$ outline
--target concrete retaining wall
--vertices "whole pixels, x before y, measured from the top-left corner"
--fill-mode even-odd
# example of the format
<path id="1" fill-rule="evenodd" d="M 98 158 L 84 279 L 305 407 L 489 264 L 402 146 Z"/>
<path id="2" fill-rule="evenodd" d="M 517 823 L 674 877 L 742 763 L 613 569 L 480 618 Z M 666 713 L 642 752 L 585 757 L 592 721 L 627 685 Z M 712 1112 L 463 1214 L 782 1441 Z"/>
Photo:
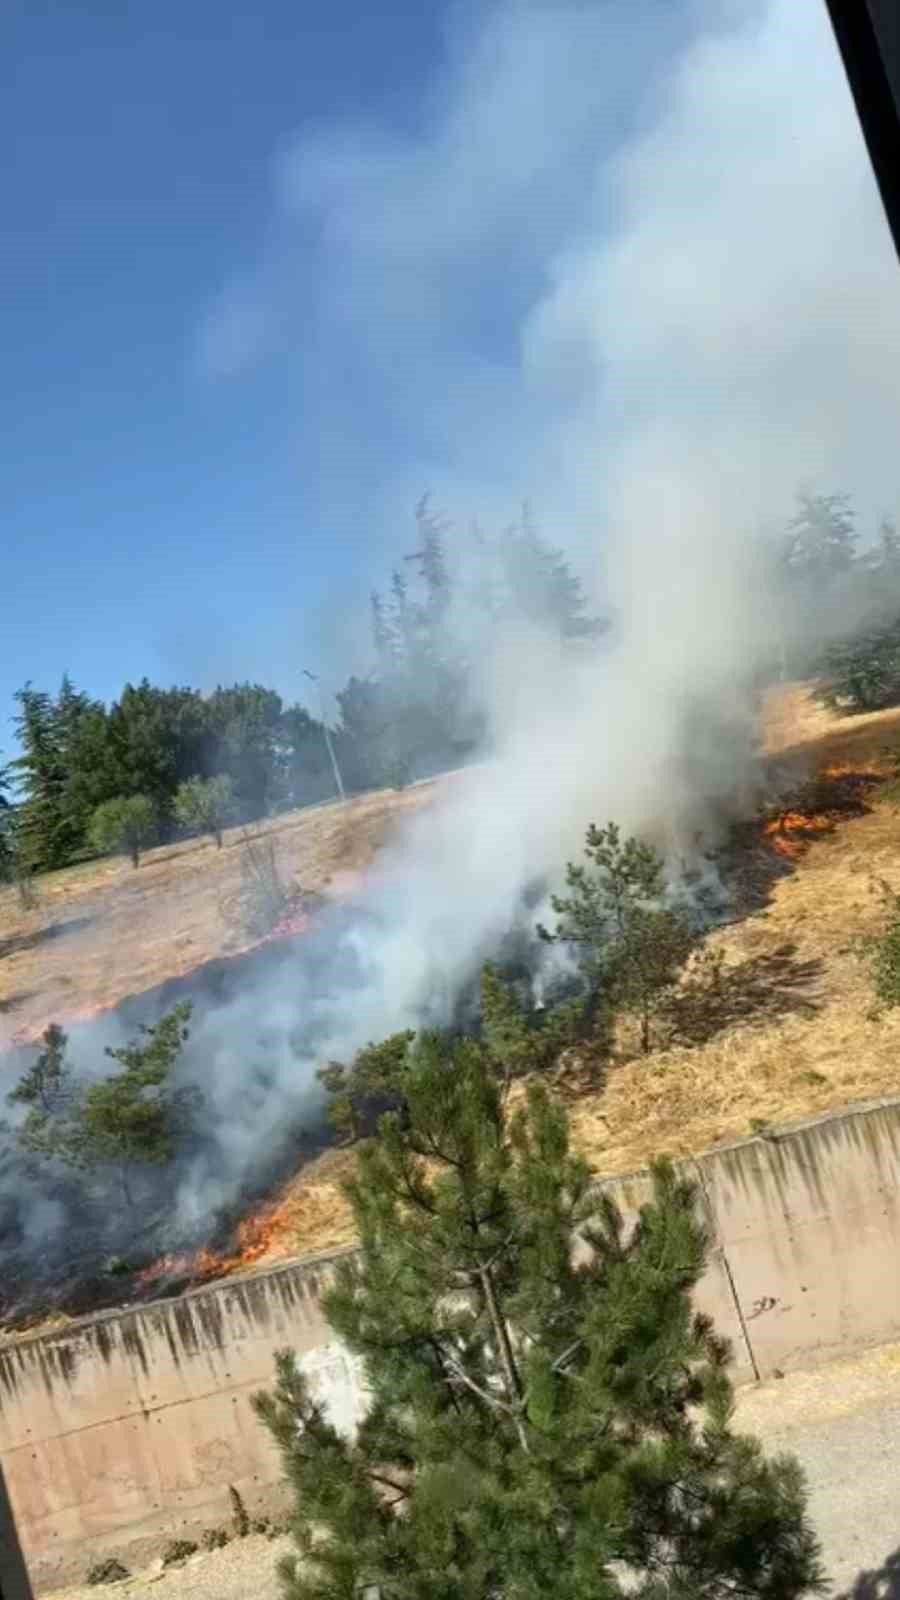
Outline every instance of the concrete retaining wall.
<path id="1" fill-rule="evenodd" d="M 35 1588 L 46 1589 L 79 1575 L 98 1557 L 112 1553 L 133 1564 L 156 1553 L 163 1539 L 228 1523 L 230 1484 L 237 1488 L 251 1513 L 279 1505 L 279 1463 L 249 1404 L 250 1394 L 271 1382 L 275 1349 L 293 1344 L 340 1424 L 349 1424 L 362 1413 L 360 1372 L 328 1335 L 319 1300 L 332 1258 L 294 1263 L 210 1286 L 182 1298 L 100 1316 L 0 1349 L 0 1458 Z M 825 1118 L 802 1127 L 708 1153 L 686 1165 L 696 1174 L 715 1245 L 698 1300 L 734 1344 L 736 1380 L 750 1381 L 900 1336 L 900 1103 L 892 1101 Z M 633 1213 L 647 1194 L 647 1179 L 640 1175 L 609 1183 L 626 1212 Z"/>

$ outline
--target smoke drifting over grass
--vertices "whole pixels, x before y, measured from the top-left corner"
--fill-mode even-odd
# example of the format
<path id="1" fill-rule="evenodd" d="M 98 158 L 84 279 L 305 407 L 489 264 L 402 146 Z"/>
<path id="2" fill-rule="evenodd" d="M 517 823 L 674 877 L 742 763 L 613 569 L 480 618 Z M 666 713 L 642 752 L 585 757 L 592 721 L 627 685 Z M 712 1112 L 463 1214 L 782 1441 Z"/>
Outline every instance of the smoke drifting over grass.
<path id="1" fill-rule="evenodd" d="M 664 68 L 637 48 L 638 20 L 651 35 L 658 8 L 637 6 L 625 37 L 608 7 L 516 4 L 493 8 L 461 38 L 429 138 L 404 147 L 341 130 L 300 144 L 286 167 L 292 206 L 321 220 L 347 317 L 388 344 L 399 329 L 402 353 L 440 343 L 446 286 L 451 320 L 460 308 L 449 277 L 480 259 L 480 223 L 494 242 L 520 237 L 534 292 L 516 326 L 517 359 L 496 363 L 484 399 L 471 361 L 460 395 L 436 382 L 434 405 L 445 423 L 464 508 L 482 481 L 496 500 L 510 455 L 535 498 L 542 524 L 568 544 L 599 601 L 610 595 L 617 626 L 596 660 L 574 662 L 548 640 L 522 630 L 486 641 L 481 685 L 491 710 L 492 758 L 437 815 L 418 820 L 377 894 L 387 925 L 367 955 L 371 977 L 352 1007 L 348 1038 L 401 1025 L 467 978 L 517 912 L 524 888 L 576 854 L 586 822 L 615 817 L 629 828 L 653 828 L 678 852 L 752 798 L 754 729 L 748 687 L 757 668 L 775 655 L 774 606 L 760 533 L 788 514 L 798 485 L 847 488 L 868 518 L 897 502 L 892 442 L 900 419 L 894 376 L 900 356 L 900 289 L 893 252 L 834 44 L 820 0 L 778 0 L 769 4 L 692 8 L 690 27 Z M 620 71 L 634 92 L 645 69 L 653 87 L 629 136 L 618 143 L 602 103 Z M 425 286 L 409 319 L 400 311 L 410 281 Z M 499 434 L 500 468 L 492 481 L 490 464 Z M 475 407 L 463 424 L 453 406 Z"/>
<path id="2" fill-rule="evenodd" d="M 503 519 L 528 495 L 549 538 L 566 546 L 599 606 L 611 603 L 616 625 L 594 655 L 574 657 L 531 629 L 508 630 L 478 641 L 479 689 L 491 715 L 488 757 L 382 859 L 358 915 L 335 918 L 320 936 L 252 974 L 237 994 L 199 1015 L 191 1047 L 207 1096 L 210 1136 L 180 1172 L 174 1233 L 197 1225 L 262 1170 L 287 1121 L 316 1112 L 315 1066 L 407 1024 L 448 1018 L 458 994 L 513 923 L 541 915 L 525 893 L 559 877 L 591 820 L 653 831 L 675 854 L 689 852 L 753 799 L 755 734 L 749 683 L 774 650 L 774 610 L 759 534 L 787 514 L 798 485 L 850 491 L 866 521 L 897 504 L 900 279 L 821 0 L 686 6 L 677 25 L 656 2 L 624 7 L 510 2 L 454 12 L 445 74 L 432 96 L 424 133 L 406 141 L 370 128 L 320 128 L 283 155 L 274 256 L 207 323 L 200 356 L 210 370 L 238 369 L 263 349 L 271 328 L 291 329 L 294 302 L 365 364 L 366 411 L 342 390 L 343 452 L 369 427 L 409 435 L 409 457 L 381 473 L 363 460 L 356 489 L 389 527 L 428 483 L 457 521 Z M 286 291 L 295 231 L 319 238 L 314 278 L 298 266 L 295 300 Z M 348 465 L 322 452 L 322 496 Z M 334 398 L 322 380 L 323 431 Z M 497 320 L 484 338 L 484 314 L 493 303 Z"/>

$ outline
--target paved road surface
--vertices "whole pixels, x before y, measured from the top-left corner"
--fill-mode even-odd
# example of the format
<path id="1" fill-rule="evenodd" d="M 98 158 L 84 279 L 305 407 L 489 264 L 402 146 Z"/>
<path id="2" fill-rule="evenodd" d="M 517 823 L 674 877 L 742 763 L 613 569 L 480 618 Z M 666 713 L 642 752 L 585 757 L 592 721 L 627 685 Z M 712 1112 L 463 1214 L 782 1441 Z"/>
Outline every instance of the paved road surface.
<path id="1" fill-rule="evenodd" d="M 834 1600 L 900 1600 L 900 1344 L 873 1351 L 861 1358 L 764 1384 L 740 1395 L 737 1424 L 763 1437 L 770 1449 L 791 1449 L 802 1461 L 810 1483 L 812 1507 L 834 1586 Z M 185 1567 L 146 1575 L 103 1589 L 76 1589 L 54 1596 L 54 1600 L 210 1600 L 279 1600 L 273 1561 L 282 1544 L 254 1537 L 191 1560 Z"/>
<path id="2" fill-rule="evenodd" d="M 805 1468 L 811 1491 L 811 1509 L 822 1541 L 835 1596 L 855 1600 L 900 1600 L 900 1344 L 877 1349 L 857 1361 L 847 1361 L 762 1386 L 743 1395 L 739 1405 L 739 1424 L 763 1438 L 770 1449 L 788 1449 L 797 1455 Z"/>

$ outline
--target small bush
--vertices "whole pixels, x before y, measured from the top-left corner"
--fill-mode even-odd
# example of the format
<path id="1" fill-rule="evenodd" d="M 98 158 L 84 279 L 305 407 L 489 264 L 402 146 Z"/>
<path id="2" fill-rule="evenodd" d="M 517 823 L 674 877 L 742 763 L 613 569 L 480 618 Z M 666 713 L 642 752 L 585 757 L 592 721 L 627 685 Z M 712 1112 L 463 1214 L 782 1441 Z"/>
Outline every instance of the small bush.
<path id="1" fill-rule="evenodd" d="M 201 1537 L 202 1548 L 206 1551 L 212 1551 L 226 1546 L 230 1541 L 230 1536 L 226 1530 L 221 1528 L 211 1528 L 204 1531 Z"/>
<path id="2" fill-rule="evenodd" d="M 873 973 L 877 997 L 883 1004 L 891 1006 L 900 1003 L 900 920 L 898 920 L 878 942 L 873 961 Z"/>
<path id="3" fill-rule="evenodd" d="M 132 1264 L 125 1258 L 115 1255 L 108 1258 L 104 1265 L 104 1271 L 107 1276 L 116 1277 L 128 1276 L 133 1270 Z"/>
<path id="4" fill-rule="evenodd" d="M 169 1542 L 162 1555 L 162 1562 L 164 1567 L 176 1564 L 186 1559 L 198 1551 L 198 1546 L 196 1542 L 185 1539 L 177 1539 Z"/>
<path id="5" fill-rule="evenodd" d="M 820 665 L 821 675 L 818 691 L 819 698 L 829 707 L 854 712 L 870 711 L 897 704 L 900 699 L 900 621 L 878 619 L 851 638 L 834 643 L 827 649 Z"/>
<path id="6" fill-rule="evenodd" d="M 122 1563 L 115 1558 L 107 1558 L 96 1563 L 89 1569 L 86 1580 L 89 1585 L 93 1586 L 124 1581 L 130 1577 L 130 1572 Z"/>
<path id="7" fill-rule="evenodd" d="M 282 876 L 274 840 L 270 837 L 243 830 L 240 862 L 241 868 L 241 886 L 238 892 L 220 902 L 220 910 L 224 920 L 244 939 L 263 939 L 271 933 L 298 897 Z"/>
<path id="8" fill-rule="evenodd" d="M 881 935 L 867 942 L 867 950 L 876 998 L 881 1007 L 889 1008 L 900 1004 L 900 896 L 883 881 L 880 886 L 888 920 L 885 929 Z"/>

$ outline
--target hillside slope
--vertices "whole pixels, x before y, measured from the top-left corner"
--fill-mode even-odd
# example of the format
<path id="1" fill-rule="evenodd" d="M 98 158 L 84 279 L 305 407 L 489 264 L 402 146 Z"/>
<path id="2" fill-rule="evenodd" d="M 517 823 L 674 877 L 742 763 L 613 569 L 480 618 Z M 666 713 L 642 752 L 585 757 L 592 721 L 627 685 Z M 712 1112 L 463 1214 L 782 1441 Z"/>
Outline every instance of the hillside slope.
<path id="1" fill-rule="evenodd" d="M 686 997 L 679 1031 L 646 1057 L 636 1056 L 624 1036 L 604 1086 L 597 1085 L 591 1063 L 572 1054 L 557 1068 L 556 1085 L 569 1103 L 574 1141 L 599 1175 L 633 1171 L 655 1153 L 685 1154 L 858 1101 L 900 1093 L 900 1010 L 873 1017 L 871 983 L 861 944 L 885 924 L 881 881 L 900 892 L 900 791 L 892 779 L 891 751 L 900 750 L 900 709 L 847 719 L 825 711 L 802 684 L 773 691 L 764 708 L 762 749 L 774 773 L 824 777 L 823 797 L 811 813 L 780 811 L 739 831 L 727 872 L 735 893 L 733 920 L 709 934 L 705 949 L 722 954 L 721 982 L 714 996 Z M 0 1004 L 9 1030 L 33 1037 L 45 1020 L 94 1011 L 235 949 L 235 935 L 222 911 L 240 883 L 240 835 L 231 833 L 222 852 L 202 841 L 150 853 L 137 873 L 123 862 L 103 862 L 43 879 L 40 906 L 28 922 L 7 890 L 0 899 Z M 266 826 L 277 841 L 282 870 L 298 888 L 333 896 L 347 891 L 404 818 L 433 799 L 438 785 L 429 784 L 284 817 Z M 339 1184 L 355 1165 L 353 1151 L 333 1150 L 306 1165 L 265 1210 L 241 1224 L 236 1254 L 219 1258 L 215 1272 L 351 1242 L 352 1224 Z"/>
<path id="2" fill-rule="evenodd" d="M 146 852 L 137 871 L 122 857 L 101 860 L 47 875 L 37 880 L 38 903 L 32 911 L 22 911 L 14 888 L 0 888 L 0 1044 L 37 1038 L 49 1021 L 63 1022 L 92 1014 L 252 944 L 234 910 L 242 885 L 243 830 L 227 830 L 221 851 L 210 838 L 192 840 Z M 438 784 L 430 781 L 400 792 L 382 791 L 339 803 L 282 815 L 251 830 L 274 844 L 282 880 L 300 904 L 305 896 L 345 894 L 404 817 L 432 800 Z"/>
<path id="3" fill-rule="evenodd" d="M 655 1153 L 682 1155 L 847 1104 L 900 1092 L 900 1009 L 873 1018 L 871 982 L 860 943 L 885 925 L 879 879 L 900 892 L 900 797 L 889 782 L 891 750 L 900 750 L 900 709 L 843 719 L 816 704 L 807 686 L 793 685 L 772 694 L 764 711 L 764 750 L 780 764 L 803 761 L 810 773 L 832 773 L 840 805 L 820 817 L 787 816 L 783 824 L 755 830 L 744 842 L 752 909 L 737 908 L 737 919 L 709 935 L 706 948 L 723 952 L 722 988 L 717 1000 L 694 1019 L 695 1040 L 617 1062 L 600 1090 L 577 1060 L 561 1065 L 556 1082 L 569 1103 L 574 1142 L 598 1174 L 611 1175 L 636 1169 Z M 265 1259 L 344 1244 L 352 1240 L 352 1223 L 339 1184 L 353 1167 L 353 1152 L 335 1150 L 305 1168 L 285 1190 L 272 1214 Z M 767 873 L 766 856 L 778 854 L 780 876 Z"/>

